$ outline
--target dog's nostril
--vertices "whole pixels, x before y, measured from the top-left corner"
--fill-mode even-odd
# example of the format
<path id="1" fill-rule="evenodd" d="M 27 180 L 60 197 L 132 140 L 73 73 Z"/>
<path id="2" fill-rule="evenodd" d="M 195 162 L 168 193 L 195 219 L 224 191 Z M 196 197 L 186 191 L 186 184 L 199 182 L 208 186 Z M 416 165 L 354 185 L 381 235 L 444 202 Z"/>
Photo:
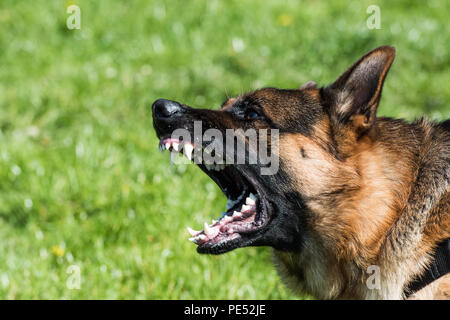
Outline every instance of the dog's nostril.
<path id="1" fill-rule="evenodd" d="M 183 109 L 182 107 L 178 102 L 164 99 L 159 99 L 154 102 L 152 106 L 153 114 L 157 117 L 169 117 L 177 113 L 182 111 Z"/>

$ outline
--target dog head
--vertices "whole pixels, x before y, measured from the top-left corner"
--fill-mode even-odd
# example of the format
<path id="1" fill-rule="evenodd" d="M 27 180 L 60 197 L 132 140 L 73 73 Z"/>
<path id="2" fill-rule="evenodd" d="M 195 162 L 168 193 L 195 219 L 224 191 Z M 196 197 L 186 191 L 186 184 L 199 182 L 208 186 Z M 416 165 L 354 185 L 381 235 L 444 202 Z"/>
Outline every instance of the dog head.
<path id="1" fill-rule="evenodd" d="M 362 57 L 330 86 L 319 89 L 312 81 L 298 89 L 288 90 L 265 88 L 228 99 L 219 110 L 195 109 L 177 102 L 163 99 L 155 101 L 152 107 L 154 128 L 161 141 L 160 148 L 183 153 L 217 183 L 228 199 L 226 211 L 221 219 L 205 226 L 204 231 L 190 231 L 200 253 L 223 253 L 243 246 L 271 246 L 279 250 L 297 251 L 301 250 L 305 237 L 310 236 L 311 230 L 321 233 L 321 226 L 340 228 L 348 217 L 338 209 L 361 185 L 361 175 L 357 163 L 351 159 L 370 144 L 370 140 L 376 130 L 376 113 L 384 80 L 396 53 L 392 47 L 380 47 Z M 250 161 L 252 152 L 260 147 L 264 148 L 271 161 Z M 230 129 L 235 133 L 231 143 L 225 139 Z M 261 170 L 270 168 L 276 160 L 277 164 L 264 175 Z M 256 132 L 253 140 L 245 132 Z M 243 148 L 238 148 L 238 140 L 243 142 Z M 237 161 L 239 154 L 243 154 L 242 161 Z M 205 161 L 205 154 L 214 161 Z M 337 238 L 330 236 L 330 242 Z M 222 134 L 222 140 L 216 138 Z"/>

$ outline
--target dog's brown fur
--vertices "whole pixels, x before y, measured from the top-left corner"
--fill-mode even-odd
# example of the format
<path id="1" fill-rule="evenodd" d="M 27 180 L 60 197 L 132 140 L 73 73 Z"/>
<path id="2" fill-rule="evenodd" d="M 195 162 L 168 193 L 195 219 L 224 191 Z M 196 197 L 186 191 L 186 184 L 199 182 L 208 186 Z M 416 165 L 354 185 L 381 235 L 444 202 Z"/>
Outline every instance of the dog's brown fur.
<path id="1" fill-rule="evenodd" d="M 393 47 L 380 47 L 363 56 L 329 87 L 321 88 L 310 82 L 295 90 L 265 88 L 227 100 L 218 111 L 193 109 L 176 103 L 177 113 L 155 118 L 155 127 L 160 137 L 177 127 L 189 126 L 193 120 L 202 120 L 210 127 L 221 129 L 275 128 L 279 130 L 279 149 L 280 171 L 273 176 L 255 176 L 266 190 L 273 209 L 268 227 L 256 235 L 254 245 L 269 245 L 274 247 L 274 261 L 285 283 L 295 292 L 325 299 L 404 299 L 407 286 L 431 263 L 433 253 L 440 242 L 450 237 L 450 120 L 438 124 L 421 119 L 412 123 L 376 116 L 384 81 L 394 59 L 395 51 Z M 410 298 L 450 298 L 450 276 L 440 278 Z M 380 271 L 380 288 L 372 288 L 367 285 L 373 265 Z M 244 169 L 255 173 L 254 167 L 248 166 Z M 250 110 L 254 117 L 244 116 Z"/>
<path id="2" fill-rule="evenodd" d="M 283 92 L 273 89 L 262 89 L 247 95 L 253 100 L 257 101 L 271 121 L 283 127 L 285 123 L 297 120 L 292 108 L 299 100 L 303 101 L 303 108 L 313 105 L 326 105 L 330 110 L 315 120 L 310 134 L 306 135 L 296 132 L 283 133 L 280 137 L 280 159 L 295 182 L 293 187 L 303 198 L 310 211 L 306 240 L 300 252 L 275 251 L 275 263 L 286 284 L 296 292 L 311 294 L 319 298 L 402 298 L 404 286 L 424 270 L 436 245 L 450 236 L 450 195 L 449 182 L 450 132 L 423 119 L 411 124 L 402 121 L 376 117 L 376 112 L 384 80 L 394 58 L 395 51 L 390 47 L 382 47 L 364 56 L 335 82 L 326 92 L 309 84 L 297 92 Z M 367 92 L 356 92 L 357 81 L 365 82 L 368 72 L 376 72 L 380 69 L 375 89 L 369 97 L 363 97 Z M 367 268 L 372 265 L 379 266 L 381 271 L 381 289 L 370 291 L 365 283 L 368 277 Z M 436 293 L 448 297 L 450 278 L 440 279 L 440 288 L 433 284 Z M 352 104 L 357 99 L 369 98 L 362 107 Z M 229 108 L 237 99 L 233 99 L 226 103 Z"/>
<path id="3" fill-rule="evenodd" d="M 302 177 L 297 183 L 299 191 L 306 195 L 307 203 L 313 213 L 309 220 L 311 235 L 311 241 L 300 254 L 275 252 L 278 269 L 290 287 L 299 292 L 306 292 L 322 298 L 401 298 L 403 289 L 398 283 L 407 283 L 423 270 L 436 244 L 450 236 L 450 206 L 448 185 L 439 191 L 439 185 L 429 186 L 417 184 L 420 157 L 430 157 L 429 151 L 421 150 L 434 144 L 431 138 L 432 125 L 422 120 L 413 128 L 400 122 L 397 129 L 382 119 L 378 119 L 377 130 L 357 142 L 353 151 L 349 153 L 345 161 L 336 160 L 326 152 L 311 138 L 298 135 L 290 135 L 281 139 L 280 155 L 289 165 L 291 176 Z M 409 218 L 405 216 L 409 207 L 421 204 L 438 190 L 434 206 L 420 222 L 416 221 L 418 212 L 414 212 Z M 381 269 L 381 290 L 368 290 L 365 282 L 368 276 L 365 271 L 371 265 L 378 265 Z M 293 146 L 301 145 L 310 158 L 299 158 Z M 446 282 L 442 280 L 440 296 L 450 293 L 448 286 L 450 282 L 449 277 Z M 411 234 L 410 228 L 414 228 L 418 234 Z M 418 242 L 409 248 L 413 241 Z M 322 127 L 319 131 L 328 131 Z M 324 121 L 318 124 L 324 126 Z"/>

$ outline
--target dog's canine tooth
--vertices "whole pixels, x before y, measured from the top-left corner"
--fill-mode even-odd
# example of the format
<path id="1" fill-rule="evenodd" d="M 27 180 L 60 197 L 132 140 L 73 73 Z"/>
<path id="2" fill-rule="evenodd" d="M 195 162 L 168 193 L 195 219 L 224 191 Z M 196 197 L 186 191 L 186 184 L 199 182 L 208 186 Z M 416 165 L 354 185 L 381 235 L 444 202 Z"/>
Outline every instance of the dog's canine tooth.
<path id="1" fill-rule="evenodd" d="M 247 211 L 251 209 L 251 206 L 247 205 L 242 205 L 241 210 L 241 212 L 243 212 Z"/>
<path id="2" fill-rule="evenodd" d="M 198 235 L 200 232 L 200 231 L 193 230 L 192 228 L 188 227 L 187 228 L 188 232 L 194 237 Z"/>
<path id="3" fill-rule="evenodd" d="M 165 149 L 169 150 L 171 145 L 171 143 L 170 142 L 166 142 L 165 145 Z"/>
<path id="4" fill-rule="evenodd" d="M 200 235 L 196 237 L 196 240 L 198 240 L 202 241 L 206 239 L 208 237 L 204 234 L 200 234 Z"/>
<path id="5" fill-rule="evenodd" d="M 186 143 L 183 147 L 184 153 L 186 157 L 190 160 L 192 159 L 192 153 L 194 148 L 192 144 L 188 143 Z"/>
<path id="6" fill-rule="evenodd" d="M 213 228 L 212 230 L 206 222 L 204 224 L 204 233 L 208 236 L 212 235 L 213 233 Z"/>
<path id="7" fill-rule="evenodd" d="M 247 197 L 246 200 L 246 205 L 250 205 L 251 206 L 255 205 L 256 201 L 253 199 L 249 197 Z"/>

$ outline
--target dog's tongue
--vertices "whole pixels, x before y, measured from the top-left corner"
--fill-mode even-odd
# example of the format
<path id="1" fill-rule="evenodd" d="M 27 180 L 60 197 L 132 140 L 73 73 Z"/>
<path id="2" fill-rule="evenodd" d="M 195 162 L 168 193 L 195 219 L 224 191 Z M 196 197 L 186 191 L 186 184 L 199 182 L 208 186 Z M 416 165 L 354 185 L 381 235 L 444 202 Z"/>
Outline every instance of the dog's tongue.
<path id="1" fill-rule="evenodd" d="M 245 204 L 243 204 L 240 211 L 234 211 L 233 214 L 227 214 L 225 215 L 217 221 L 213 221 L 211 225 L 209 225 L 205 222 L 203 231 L 196 231 L 188 227 L 187 230 L 192 236 L 189 240 L 199 245 L 207 242 L 215 238 L 219 235 L 231 235 L 238 231 L 245 231 L 248 225 L 253 221 L 257 211 L 257 203 L 256 205 L 257 197 L 251 193 L 250 196 L 245 199 Z M 234 203 L 231 208 L 235 205 Z"/>

